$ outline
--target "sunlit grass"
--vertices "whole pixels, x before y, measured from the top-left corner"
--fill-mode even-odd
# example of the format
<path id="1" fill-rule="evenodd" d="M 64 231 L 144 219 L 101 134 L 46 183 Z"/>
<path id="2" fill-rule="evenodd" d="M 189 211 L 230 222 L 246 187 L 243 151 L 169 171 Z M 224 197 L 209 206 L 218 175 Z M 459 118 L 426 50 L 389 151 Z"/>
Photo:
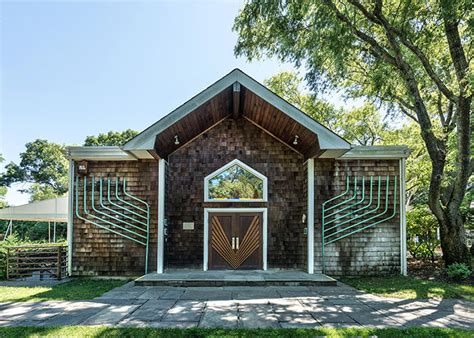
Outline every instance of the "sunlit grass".
<path id="1" fill-rule="evenodd" d="M 5 337 L 34 337 L 43 336 L 66 337 L 180 337 L 313 337 L 317 336 L 340 337 L 356 336 L 361 337 L 375 336 L 382 337 L 472 337 L 473 332 L 469 331 L 453 329 L 431 328 L 389 329 L 363 328 L 347 328 L 335 329 L 329 328 L 307 329 L 202 329 L 198 328 L 194 329 L 163 329 L 141 328 L 116 328 L 73 326 L 71 327 L 54 327 L 50 328 L 24 327 L 0 328 L 0 336 Z"/>
<path id="2" fill-rule="evenodd" d="M 360 290 L 379 295 L 389 297 L 410 299 L 423 298 L 462 298 L 470 300 L 474 300 L 474 286 L 462 284 L 423 280 L 411 277 L 397 276 L 388 276 L 384 277 L 372 277 L 350 278 L 341 278 L 342 281 Z"/>
<path id="3" fill-rule="evenodd" d="M 5 286 L 0 286 L 0 302 L 13 302 L 34 301 L 57 300 L 82 300 L 93 299 L 114 288 L 122 285 L 127 282 L 123 280 L 95 279 L 85 278 L 79 278 L 68 282 L 48 287 L 27 287 Z"/>

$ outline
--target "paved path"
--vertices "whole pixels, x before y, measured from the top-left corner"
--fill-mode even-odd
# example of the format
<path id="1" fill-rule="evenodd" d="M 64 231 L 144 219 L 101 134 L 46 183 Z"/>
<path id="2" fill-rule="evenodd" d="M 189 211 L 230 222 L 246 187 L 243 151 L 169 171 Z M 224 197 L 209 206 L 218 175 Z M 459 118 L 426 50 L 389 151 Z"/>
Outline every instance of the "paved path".
<path id="1" fill-rule="evenodd" d="M 474 330 L 474 302 L 459 300 L 405 300 L 380 297 L 360 292 L 345 285 L 334 287 L 192 287 L 185 288 L 167 287 L 136 287 L 129 283 L 122 287 L 114 289 L 91 301 L 60 301 L 9 303 L 0 303 L 0 326 L 46 326 L 69 325 L 93 325 L 147 327 L 214 327 L 237 328 L 276 327 L 302 327 L 306 328 L 323 327 L 358 327 L 362 326 L 381 327 L 403 327 L 422 326 L 464 328 Z"/>

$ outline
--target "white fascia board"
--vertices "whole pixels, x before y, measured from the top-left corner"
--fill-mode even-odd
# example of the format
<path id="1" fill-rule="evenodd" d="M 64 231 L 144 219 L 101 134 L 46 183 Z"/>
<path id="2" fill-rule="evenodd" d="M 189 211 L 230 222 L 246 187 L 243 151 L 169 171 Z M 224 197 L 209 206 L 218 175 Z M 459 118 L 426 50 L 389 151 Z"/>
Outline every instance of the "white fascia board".
<path id="1" fill-rule="evenodd" d="M 78 160 L 105 161 L 113 161 L 134 160 L 138 159 L 132 155 L 128 152 L 124 151 L 121 147 L 117 146 L 85 146 L 81 147 L 74 146 L 70 147 L 67 147 L 67 159 Z"/>
<path id="2" fill-rule="evenodd" d="M 236 82 L 239 83 L 275 107 L 294 120 L 318 135 L 319 144 L 321 149 L 342 149 L 347 150 L 351 148 L 350 144 L 342 138 L 333 132 L 317 122 L 306 114 L 287 102 L 258 82 L 238 69 L 234 70 L 176 109 L 133 138 L 123 146 L 123 149 L 128 151 L 141 149 L 146 150 L 153 150 L 156 136 L 219 93 L 228 88 Z"/>
<path id="3" fill-rule="evenodd" d="M 338 158 L 342 160 L 363 159 L 397 159 L 406 158 L 410 156 L 411 150 L 407 146 L 401 145 L 403 146 L 355 146 L 350 150 Z"/>

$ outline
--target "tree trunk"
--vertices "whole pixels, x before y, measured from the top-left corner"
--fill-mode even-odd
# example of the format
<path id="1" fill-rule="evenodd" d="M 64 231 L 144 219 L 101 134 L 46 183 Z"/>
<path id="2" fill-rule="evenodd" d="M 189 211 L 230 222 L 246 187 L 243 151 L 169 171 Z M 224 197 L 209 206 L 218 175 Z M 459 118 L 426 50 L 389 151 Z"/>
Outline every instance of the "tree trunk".
<path id="1" fill-rule="evenodd" d="M 446 267 L 454 263 L 464 263 L 470 268 L 470 253 L 466 244 L 465 230 L 459 210 L 454 214 L 445 213 L 444 222 L 439 222 L 441 236 L 441 246 L 443 253 L 443 259 Z"/>

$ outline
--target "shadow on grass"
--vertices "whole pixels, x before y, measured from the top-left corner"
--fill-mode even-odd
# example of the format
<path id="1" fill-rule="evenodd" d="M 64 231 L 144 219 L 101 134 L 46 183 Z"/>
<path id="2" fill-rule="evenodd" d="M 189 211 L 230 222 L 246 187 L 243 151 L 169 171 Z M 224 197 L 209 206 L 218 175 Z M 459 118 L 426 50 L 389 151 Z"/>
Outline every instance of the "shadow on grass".
<path id="1" fill-rule="evenodd" d="M 450 283 L 416 279 L 418 278 L 399 276 L 387 276 L 385 277 L 371 277 L 349 278 L 342 278 L 343 282 L 356 288 L 363 291 L 384 296 L 399 298 L 413 299 L 430 298 L 437 297 L 446 299 L 453 298 L 459 298 L 463 299 L 474 300 L 474 286 L 463 284 Z"/>
<path id="2" fill-rule="evenodd" d="M 416 337 L 470 337 L 472 332 L 454 329 L 428 328 L 392 329 L 360 328 L 346 328 L 334 329 L 330 328 L 302 329 L 202 329 L 198 328 L 192 329 L 163 329 L 141 328 L 115 328 L 97 327 L 71 326 L 69 327 L 52 327 L 48 328 L 24 327 L 0 328 L 0 336 L 5 337 L 32 336 L 62 336 L 75 337 L 79 336 L 98 337 L 213 337 L 307 337 L 320 336 L 337 337 L 358 336 L 399 337 L 403 336 Z"/>
<path id="3" fill-rule="evenodd" d="M 78 278 L 68 282 L 51 286 L 44 287 L 4 286 L 0 286 L 0 302 L 19 302 L 36 301 L 59 300 L 86 300 L 95 298 L 112 289 L 121 286 L 127 282 L 126 280 L 91 279 L 89 278 Z"/>

